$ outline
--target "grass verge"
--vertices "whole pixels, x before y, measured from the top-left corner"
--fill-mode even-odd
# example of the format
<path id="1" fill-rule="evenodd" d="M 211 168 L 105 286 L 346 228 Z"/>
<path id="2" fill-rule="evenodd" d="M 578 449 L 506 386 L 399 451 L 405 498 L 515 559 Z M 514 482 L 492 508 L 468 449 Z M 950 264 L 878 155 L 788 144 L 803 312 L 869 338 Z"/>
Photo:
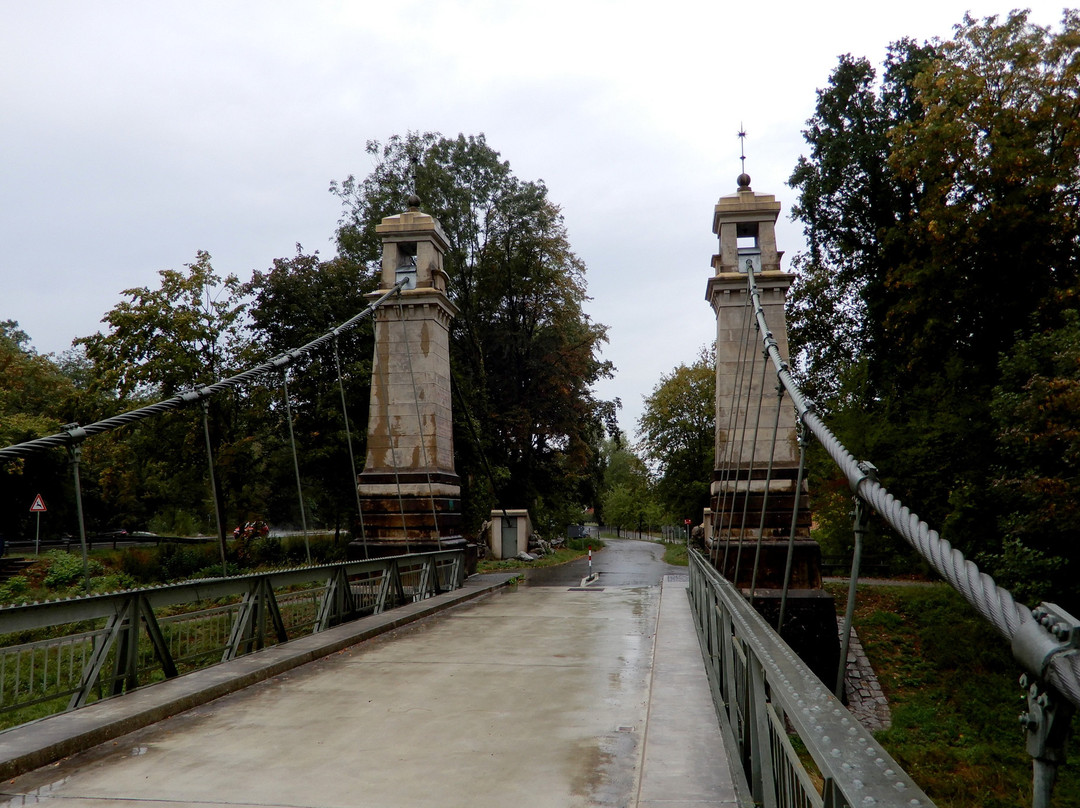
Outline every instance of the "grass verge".
<path id="1" fill-rule="evenodd" d="M 1013 660 L 1007 643 L 947 585 L 927 587 L 859 586 L 855 626 L 890 703 L 893 727 L 876 735 L 877 739 L 941 808 L 1003 808 L 1031 804 L 1032 765 L 1017 717 L 1025 708 L 1018 681 L 1021 671 Z M 1080 718 L 1074 717 L 1068 763 L 1060 770 L 1053 806 L 1080 805 Z M 846 585 L 829 584 L 841 610 L 846 598 Z"/>
<path id="2" fill-rule="evenodd" d="M 664 555 L 664 562 L 671 565 L 686 566 L 689 564 L 687 547 L 685 543 L 674 543 L 666 545 Z"/>
<path id="3" fill-rule="evenodd" d="M 604 547 L 603 540 L 594 539 L 570 539 L 565 546 L 548 555 L 541 557 L 534 561 L 521 561 L 515 558 L 502 560 L 487 559 L 479 561 L 477 572 L 481 573 L 499 571 L 556 566 L 570 562 L 586 555 L 590 548 L 596 552 Z"/>

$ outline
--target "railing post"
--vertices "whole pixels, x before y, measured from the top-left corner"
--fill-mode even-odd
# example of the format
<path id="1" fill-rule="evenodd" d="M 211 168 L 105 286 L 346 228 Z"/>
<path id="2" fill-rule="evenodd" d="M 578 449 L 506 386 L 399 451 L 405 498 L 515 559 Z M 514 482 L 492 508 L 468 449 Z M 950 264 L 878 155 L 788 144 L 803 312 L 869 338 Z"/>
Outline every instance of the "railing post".
<path id="1" fill-rule="evenodd" d="M 222 567 L 222 577 L 227 577 L 226 545 L 225 530 L 219 502 L 214 464 L 212 445 L 209 426 L 209 400 L 204 398 L 202 401 L 204 436 L 208 460 L 209 478 L 211 493 L 214 505 Z"/>
<path id="2" fill-rule="evenodd" d="M 752 785 L 756 802 L 765 808 L 776 808 L 776 774 L 772 758 L 772 749 L 764 670 L 755 655 L 747 654 L 747 697 L 748 710 L 747 719 L 752 779 Z"/>
<path id="3" fill-rule="evenodd" d="M 1032 611 L 1033 620 L 1013 637 L 1013 655 L 1030 671 L 1040 671 L 1042 676 L 1024 674 L 1020 680 L 1021 686 L 1027 688 L 1027 712 L 1020 715 L 1020 722 L 1027 732 L 1027 749 L 1033 760 L 1033 808 L 1048 808 L 1055 784 L 1058 768 L 1066 761 L 1066 744 L 1072 717 L 1075 711 L 1074 705 L 1045 683 L 1045 676 L 1052 659 L 1061 654 L 1075 654 L 1080 645 L 1080 621 L 1056 604 L 1042 603 Z"/>
<path id="4" fill-rule="evenodd" d="M 110 695 L 117 695 L 136 689 L 138 685 L 137 672 L 139 629 L 140 625 L 139 614 L 140 609 L 137 597 L 126 598 L 121 608 L 123 616 L 119 625 L 117 649 L 114 661 L 112 681 L 110 685 Z"/>
<path id="5" fill-rule="evenodd" d="M 843 701 L 844 680 L 846 673 L 847 656 L 850 645 L 853 618 L 856 602 L 857 587 L 863 544 L 869 513 L 860 497 L 856 496 L 854 505 L 853 522 L 854 544 L 847 602 L 842 632 L 841 648 L 834 694 Z"/>
<path id="6" fill-rule="evenodd" d="M 1027 732 L 1027 750 L 1032 757 L 1033 767 L 1033 781 L 1032 802 L 1033 808 L 1049 808 L 1059 766 L 1066 761 L 1065 745 L 1074 709 L 1068 701 L 1059 697 L 1036 680 L 1028 685 L 1028 678 L 1025 674 L 1021 679 L 1021 686 L 1027 686 L 1027 712 L 1020 716 L 1020 720 Z"/>
<path id="7" fill-rule="evenodd" d="M 86 436 L 86 432 L 77 424 L 72 423 L 63 427 L 73 442 L 68 447 L 71 464 L 73 471 L 77 518 L 81 546 L 83 567 L 83 588 L 87 593 L 90 587 L 89 580 L 89 575 L 87 541 L 81 488 L 80 467 L 82 450 L 81 445 L 82 441 Z"/>
<path id="8" fill-rule="evenodd" d="M 163 633 L 150 604 L 145 595 L 139 594 L 136 599 L 139 605 L 139 615 L 146 628 L 148 638 L 154 650 L 155 655 L 162 666 L 162 671 L 166 678 L 174 678 L 179 674 Z"/>

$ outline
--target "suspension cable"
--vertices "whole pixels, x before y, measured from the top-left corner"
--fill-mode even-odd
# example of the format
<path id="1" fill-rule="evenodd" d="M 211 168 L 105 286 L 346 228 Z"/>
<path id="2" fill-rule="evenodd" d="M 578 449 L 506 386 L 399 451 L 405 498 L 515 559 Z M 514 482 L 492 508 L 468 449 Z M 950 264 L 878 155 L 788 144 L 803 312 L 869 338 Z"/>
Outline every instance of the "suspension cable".
<path id="1" fill-rule="evenodd" d="M 744 336 L 739 355 L 739 369 L 730 404 L 729 424 L 730 428 L 727 434 L 724 470 L 723 500 L 719 517 L 719 528 L 722 533 L 724 517 L 729 510 L 733 511 L 738 488 L 738 466 L 735 461 L 736 443 L 734 435 L 739 425 L 739 409 L 738 404 L 742 394 L 742 387 L 745 376 L 745 357 L 749 342 L 749 330 L 748 326 L 751 300 L 748 294 L 744 301 L 742 332 Z M 727 561 L 730 549 L 730 538 L 731 520 L 729 520 L 729 527 L 725 540 L 723 570 L 727 570 Z M 728 505 L 729 488 L 733 486 L 730 509 Z M 739 449 L 741 461 L 741 441 Z M 733 472 L 735 481 L 731 481 Z"/>
<path id="2" fill-rule="evenodd" d="M 745 447 L 746 427 L 749 417 L 749 406 L 742 410 L 741 432 L 738 441 L 733 442 L 730 463 L 734 478 L 730 503 L 726 510 L 729 514 L 724 557 L 724 574 L 726 575 L 728 557 L 730 549 L 739 489 L 739 476 L 743 461 L 743 455 Z M 736 394 L 732 401 L 732 406 L 735 411 L 735 428 L 739 431 L 739 413 L 743 387 L 746 382 L 747 372 L 745 358 L 750 349 L 750 329 L 745 327 L 743 341 L 740 352 L 739 377 Z M 746 385 L 748 398 L 752 385 L 752 371 L 750 372 L 751 381 Z M 746 300 L 748 307 L 751 301 L 748 294 Z"/>
<path id="3" fill-rule="evenodd" d="M 216 523 L 222 566 L 222 577 L 228 577 L 227 566 L 225 528 L 217 489 L 215 468 L 209 424 L 209 399 L 202 400 L 202 420 L 204 437 L 207 454 L 210 489 L 214 505 Z"/>
<path id="4" fill-rule="evenodd" d="M 806 429 L 800 424 L 798 439 L 799 449 L 799 461 L 789 537 L 783 579 L 783 586 L 777 626 L 777 633 L 782 636 L 787 599 L 792 575 L 794 554 L 794 546 L 799 514 L 802 485 L 805 468 Z"/>
<path id="5" fill-rule="evenodd" d="M 728 457 L 733 450 L 732 436 L 734 428 L 735 407 L 729 406 L 727 414 L 728 419 L 722 455 L 720 462 L 719 487 L 715 496 L 710 503 L 714 510 L 714 517 L 712 527 L 712 546 L 710 554 L 710 559 L 714 567 L 719 559 L 719 549 L 718 538 L 720 534 L 720 527 L 719 522 L 726 507 L 727 486 L 730 468 Z M 746 334 L 750 309 L 750 300 L 747 295 L 743 305 L 743 319 L 740 333 Z M 717 364 L 721 360 L 717 356 Z M 734 400 L 734 390 L 732 401 Z"/>
<path id="6" fill-rule="evenodd" d="M 389 404 L 387 404 L 387 412 L 385 420 L 387 436 L 393 470 L 402 525 L 403 535 L 406 547 L 406 552 L 410 553 L 408 531 L 402 487 L 401 486 L 399 466 L 397 455 L 397 447 L 394 439 L 389 411 Z"/>
<path id="7" fill-rule="evenodd" d="M 757 445 L 767 369 L 767 362 L 763 360 L 763 374 L 759 390 L 749 463 L 747 471 L 747 478 L 739 536 L 739 545 L 736 558 L 735 573 L 732 580 L 737 583 L 741 564 L 741 557 L 745 539 L 746 525 L 751 495 L 753 474 L 755 466 Z M 753 398 L 752 389 L 758 351 L 754 351 L 751 362 L 750 377 L 750 382 L 747 393 L 747 421 L 749 417 L 749 405 Z M 755 328 L 759 328 L 755 323 Z"/>
<path id="8" fill-rule="evenodd" d="M 766 519 L 771 491 L 771 487 L 781 408 L 783 397 L 783 386 L 777 385 L 776 413 L 770 447 L 766 478 L 760 517 L 758 534 L 755 551 L 750 591 L 750 599 L 752 606 L 756 590 L 756 584 Z M 763 374 L 767 371 L 768 363 L 763 363 Z"/>
<path id="9" fill-rule="evenodd" d="M 229 378 L 185 392 L 159 402 L 80 427 L 81 437 L 75 437 L 72 430 L 10 446 L 0 449 L 0 461 L 27 456 L 44 450 L 72 445 L 83 437 L 104 433 L 169 411 L 186 407 L 230 388 L 238 388 L 265 375 L 290 365 L 303 356 L 311 353 L 340 334 L 352 330 L 384 304 L 386 300 L 402 288 L 407 281 L 402 279 L 361 312 L 332 330 L 298 348 L 281 354 L 268 361 Z"/>
<path id="10" fill-rule="evenodd" d="M 283 367 L 282 372 L 282 386 L 288 432 L 291 449 L 296 480 L 302 530 L 304 538 L 307 564 L 311 564 L 311 554 L 308 533 L 304 500 L 297 449 L 292 420 L 291 405 L 287 380 L 288 371 Z"/>
<path id="11" fill-rule="evenodd" d="M 363 549 L 365 559 L 369 558 L 369 553 L 363 516 L 363 512 L 359 492 L 358 477 L 344 386 L 342 370 L 339 353 L 339 340 L 336 333 L 333 340 L 333 349 L 344 422 L 347 440 L 348 451 L 352 475 L 351 480 L 351 486 L 355 496 Z"/>
<path id="12" fill-rule="evenodd" d="M 424 439 L 423 426 L 414 369 L 411 356 L 410 340 L 408 338 L 408 331 L 404 316 L 400 292 L 397 298 L 397 308 L 399 321 L 401 325 L 410 377 L 418 427 L 418 440 L 420 444 L 422 461 L 424 466 L 434 527 L 438 549 L 442 550 L 442 539 L 437 516 L 433 486 L 428 456 Z"/>
<path id="13" fill-rule="evenodd" d="M 848 480 L 854 494 L 862 499 L 928 562 L 938 574 L 959 592 L 970 605 L 1002 635 L 1011 642 L 1034 621 L 1031 609 L 1014 601 L 1012 594 L 979 568 L 873 478 L 871 471 L 858 461 L 836 437 L 816 413 L 795 382 L 776 344 L 766 346 L 780 382 L 791 397 L 799 420 L 818 441 Z M 1040 665 L 1044 669 L 1028 671 L 1045 679 L 1074 705 L 1080 706 L 1080 654 L 1068 651 L 1068 647 L 1053 644 Z M 767 331 L 765 317 L 752 267 L 747 274 L 757 322 Z"/>

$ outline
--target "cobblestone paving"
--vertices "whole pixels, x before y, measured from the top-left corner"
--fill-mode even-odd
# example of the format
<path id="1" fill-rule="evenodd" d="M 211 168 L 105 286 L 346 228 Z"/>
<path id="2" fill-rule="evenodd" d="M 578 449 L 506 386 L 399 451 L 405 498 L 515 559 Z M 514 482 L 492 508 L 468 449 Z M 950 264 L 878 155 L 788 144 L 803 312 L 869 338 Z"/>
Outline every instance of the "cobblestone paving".
<path id="1" fill-rule="evenodd" d="M 887 699 L 882 690 L 874 670 L 865 652 L 856 632 L 853 627 L 849 646 L 846 666 L 845 683 L 849 710 L 868 731 L 875 732 L 889 728 L 891 724 L 891 715 Z M 843 619 L 838 617 L 838 629 L 842 641 Z"/>

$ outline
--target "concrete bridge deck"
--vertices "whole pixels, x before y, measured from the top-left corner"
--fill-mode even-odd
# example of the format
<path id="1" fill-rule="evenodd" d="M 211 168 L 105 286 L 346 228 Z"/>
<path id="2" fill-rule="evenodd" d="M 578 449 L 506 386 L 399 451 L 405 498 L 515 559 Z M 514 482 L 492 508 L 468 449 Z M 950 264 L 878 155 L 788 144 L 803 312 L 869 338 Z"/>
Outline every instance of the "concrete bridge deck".
<path id="1" fill-rule="evenodd" d="M 467 603 L 374 640 L 348 648 L 0 785 L 0 805 L 54 802 L 68 806 L 361 806 L 636 806 L 640 808 L 703 808 L 737 805 L 691 619 L 684 580 L 669 575 L 662 585 L 604 585 L 634 579 L 614 570 L 605 576 L 605 561 L 640 555 L 640 542 L 616 542 L 594 560 L 601 579 L 585 591 L 563 585 L 521 586 Z"/>

